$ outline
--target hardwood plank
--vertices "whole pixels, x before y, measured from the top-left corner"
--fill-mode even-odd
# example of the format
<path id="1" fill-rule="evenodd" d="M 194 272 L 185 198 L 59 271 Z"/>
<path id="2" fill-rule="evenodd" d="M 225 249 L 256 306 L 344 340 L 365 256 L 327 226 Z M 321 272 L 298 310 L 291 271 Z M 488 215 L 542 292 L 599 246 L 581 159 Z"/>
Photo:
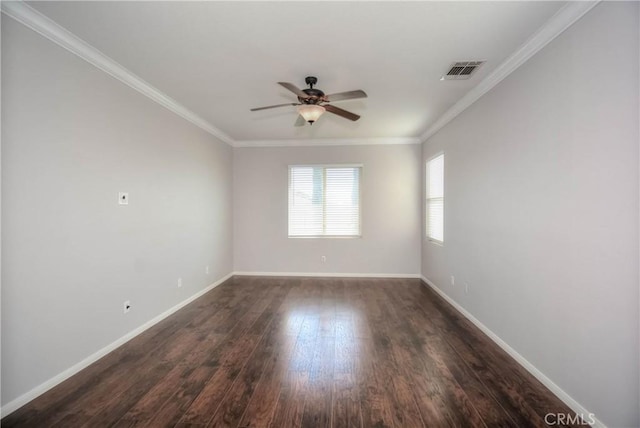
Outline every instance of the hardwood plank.
<path id="1" fill-rule="evenodd" d="M 181 361 L 160 381 L 145 393 L 141 398 L 122 418 L 123 421 L 136 421 L 136 425 L 143 425 L 157 413 L 161 410 L 164 404 L 174 395 L 176 390 L 184 385 L 189 374 L 193 371 L 193 367 L 199 366 L 207 359 L 209 352 L 222 342 L 225 336 L 217 333 L 211 333 L 190 348 L 186 357 Z"/>
<path id="2" fill-rule="evenodd" d="M 245 335 L 240 338 L 232 341 L 232 344 L 222 357 L 223 359 L 213 372 L 213 375 L 207 380 L 202 389 L 180 420 L 181 423 L 198 424 L 206 425 L 215 412 L 226 393 L 241 371 L 250 355 L 252 354 L 260 340 L 262 336 L 252 335 Z"/>
<path id="3" fill-rule="evenodd" d="M 441 335 L 463 361 L 469 366 L 518 426 L 525 427 L 542 427 L 546 425 L 541 417 L 531 408 L 529 403 L 523 399 L 514 374 L 508 371 L 509 367 L 492 364 L 485 354 L 485 347 L 490 346 L 498 347 L 490 342 L 479 342 L 474 346 L 469 345 L 475 341 L 474 335 L 456 325 L 455 320 L 435 306 L 433 301 L 420 300 L 424 304 L 431 307 L 433 311 L 438 311 L 437 315 L 432 313 L 433 325 L 440 330 Z"/>
<path id="4" fill-rule="evenodd" d="M 307 372 L 291 371 L 286 371 L 285 378 L 280 393 L 272 421 L 270 426 L 274 428 L 285 427 L 297 428 L 302 426 L 302 421 L 305 403 L 305 397 L 304 392 L 306 391 L 309 381 L 309 375 Z"/>
<path id="5" fill-rule="evenodd" d="M 291 299 L 287 296 L 270 328 L 268 340 L 276 341 L 276 346 L 265 362 L 262 374 L 246 407 L 239 425 L 241 427 L 249 426 L 254 427 L 267 427 L 271 424 L 281 392 L 283 381 L 287 371 L 302 323 L 302 318 L 297 316 L 291 317 L 291 308 L 288 303 Z"/>
<path id="6" fill-rule="evenodd" d="M 287 291 L 286 287 L 274 288 L 271 298 L 259 301 L 246 313 L 244 318 L 252 321 L 246 325 L 246 333 L 237 339 L 232 339 L 232 348 L 228 351 L 223 353 L 220 365 L 180 420 L 181 423 L 198 424 L 207 424 L 216 413 L 223 399 L 249 361 L 251 356 L 260 342 L 270 322 L 270 319 L 282 303 Z M 262 353 L 262 348 L 257 350 Z"/>
<path id="7" fill-rule="evenodd" d="M 212 292 L 190 304 L 172 316 L 164 320 L 90 366 L 68 380 L 59 385 L 33 402 L 33 406 L 25 406 L 24 409 L 30 413 L 26 418 L 21 416 L 22 409 L 3 419 L 2 423 L 7 426 L 12 424 L 12 419 L 38 426 L 45 424 L 53 425 L 58 418 L 65 419 L 68 412 L 78 417 L 85 413 L 93 414 L 101 401 L 98 397 L 111 393 L 114 385 L 122 383 L 128 372 L 134 371 L 141 365 L 146 364 L 156 351 L 181 333 L 183 327 L 193 321 L 194 315 L 198 315 L 203 308 L 211 308 L 213 302 L 219 301 L 211 298 Z M 237 297 L 238 293 L 221 292 L 219 302 L 223 303 Z M 229 286 L 233 280 L 227 280 L 224 285 Z M 91 404 L 87 406 L 82 402 Z"/>
<path id="8" fill-rule="evenodd" d="M 171 427 L 180 425 L 179 421 L 182 416 L 187 410 L 193 401 L 202 390 L 216 369 L 210 366 L 201 366 L 193 370 L 187 378 L 177 389 L 170 399 L 165 402 L 155 415 L 152 416 L 143 426 L 151 428 L 162 427 Z"/>
<path id="9" fill-rule="evenodd" d="M 386 308 L 384 295 L 380 294 L 378 298 L 370 300 L 369 312 L 377 327 L 373 331 L 373 341 L 379 362 L 379 371 L 383 383 L 394 391 L 388 399 L 395 426 L 403 427 L 408 426 L 416 427 L 425 426 L 419 411 L 408 380 L 410 376 L 405 366 L 400 365 L 393 354 L 394 342 L 392 330 L 400 327 Z"/>
<path id="10" fill-rule="evenodd" d="M 32 402 L 1 420 L 2 427 L 194 427 L 215 426 L 250 427 L 467 427 L 544 427 L 543 417 L 548 412 L 573 414 L 563 403 L 447 303 L 416 279 L 304 278 L 254 277 L 232 278 Z"/>
<path id="11" fill-rule="evenodd" d="M 358 370 L 358 389 L 360 393 L 361 414 L 363 426 L 383 428 L 394 426 L 390 403 L 387 397 L 387 386 L 381 381 L 381 374 L 375 353 L 373 341 L 362 339 L 360 343 L 361 357 Z"/>
<path id="12" fill-rule="evenodd" d="M 256 385 L 250 400 L 246 406 L 241 420 L 238 426 L 243 427 L 247 426 L 256 427 L 266 427 L 270 426 L 280 394 L 282 386 L 282 382 L 295 341 L 288 338 L 285 342 L 280 344 L 268 358 L 264 366 L 262 375 Z"/>
<path id="13" fill-rule="evenodd" d="M 241 338 L 245 336 L 250 327 L 256 322 L 261 313 L 254 311 L 247 311 L 240 318 L 234 317 L 236 324 L 230 332 L 220 341 L 212 341 L 206 349 L 202 350 L 203 358 L 199 360 L 199 365 L 194 366 L 187 375 L 185 380 L 178 388 L 168 401 L 164 403 L 162 407 L 155 416 L 153 416 L 145 426 L 155 427 L 176 425 L 221 366 L 226 368 L 230 359 L 238 356 L 237 351 L 247 345 L 246 338 L 242 342 Z M 248 340 L 256 340 L 259 338 L 254 335 Z M 245 351 L 252 349 L 246 347 Z M 258 304 L 263 305 L 263 302 Z"/>
<path id="14" fill-rule="evenodd" d="M 262 319 L 269 325 L 257 347 L 243 368 L 220 404 L 212 419 L 209 421 L 208 426 L 238 426 L 257 384 L 267 368 L 268 361 L 273 361 L 274 354 L 278 354 L 279 350 L 283 350 L 277 334 L 281 323 L 283 322 L 281 314 L 276 317 L 272 312 L 266 310 L 264 314 L 271 313 L 271 317 L 276 319 Z M 279 305 L 282 300 L 277 300 Z M 258 322 L 253 326 L 261 324 Z"/>
<path id="15" fill-rule="evenodd" d="M 349 287 L 349 281 L 337 280 L 341 287 L 337 290 L 338 298 L 336 305 L 336 319 L 335 342 L 333 394 L 334 395 L 332 420 L 334 427 L 363 427 L 361 403 L 360 402 L 361 393 L 358 381 L 359 362 L 362 356 L 358 336 L 358 327 L 354 318 L 354 307 L 357 303 L 353 291 L 353 287 Z"/>
<path id="16" fill-rule="evenodd" d="M 433 352 L 433 341 L 438 339 L 438 336 L 420 337 L 420 332 L 412 331 L 408 321 L 412 318 L 411 313 L 406 317 L 406 307 L 400 304 L 391 304 L 396 298 L 396 293 L 387 292 L 386 316 L 394 322 L 390 325 L 396 333 L 394 339 L 398 341 L 398 346 L 392 347 L 392 353 L 398 364 L 412 374 L 407 374 L 421 389 L 429 391 L 427 395 L 419 394 L 414 395 L 417 403 L 421 407 L 424 423 L 428 425 L 436 421 L 440 424 L 449 424 L 453 426 L 468 424 L 479 428 L 486 425 L 468 398 L 465 392 L 451 374 L 449 370 L 437 353 Z M 402 309 L 402 317 L 395 308 Z M 429 385 L 424 383 L 424 379 L 430 379 Z"/>
<path id="17" fill-rule="evenodd" d="M 331 427 L 332 405 L 332 399 L 333 359 L 335 340 L 333 337 L 329 337 L 321 336 L 316 343 L 314 354 L 308 374 L 308 382 L 306 385 L 304 411 L 302 419 L 302 425 L 312 427 Z"/>
<path id="18" fill-rule="evenodd" d="M 515 421 L 508 416 L 500 405 L 489 392 L 486 387 L 476 376 L 437 332 L 433 325 L 425 328 L 418 316 L 407 316 L 403 318 L 402 330 L 409 336 L 405 347 L 396 348 L 396 352 L 408 352 L 415 356 L 417 350 L 426 364 L 437 367 L 449 383 L 457 383 L 467 397 L 458 396 L 453 403 L 458 402 L 463 406 L 462 412 L 468 414 L 473 411 L 468 408 L 467 401 L 481 415 L 482 423 L 492 427 L 505 426 L 516 426 Z M 415 314 L 420 312 L 420 306 L 415 299 L 401 297 L 394 294 L 388 297 L 399 300 L 404 313 Z M 475 416 L 467 416 L 467 420 Z"/>
<path id="19" fill-rule="evenodd" d="M 357 381 L 355 372 L 353 373 L 346 373 L 336 374 L 333 383 L 333 394 L 334 398 L 333 405 L 333 414 L 332 419 L 333 423 L 333 427 L 363 427 L 361 411 L 360 399 Z"/>

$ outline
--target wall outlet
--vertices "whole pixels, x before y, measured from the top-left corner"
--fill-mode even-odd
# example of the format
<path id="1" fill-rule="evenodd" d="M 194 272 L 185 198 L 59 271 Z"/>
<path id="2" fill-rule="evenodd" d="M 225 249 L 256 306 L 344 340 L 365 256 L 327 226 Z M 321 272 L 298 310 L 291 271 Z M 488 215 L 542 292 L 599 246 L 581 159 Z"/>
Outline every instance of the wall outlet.
<path id="1" fill-rule="evenodd" d="M 452 275 L 451 274 L 450 281 L 451 285 L 454 286 L 455 284 L 455 277 Z"/>
<path id="2" fill-rule="evenodd" d="M 465 295 L 466 294 L 470 293 L 469 292 L 469 285 L 466 281 L 464 284 Z"/>
<path id="3" fill-rule="evenodd" d="M 180 278 L 178 278 L 178 282 L 177 285 L 179 288 L 182 287 L 182 279 Z"/>
<path id="4" fill-rule="evenodd" d="M 209 271 L 209 267 L 208 264 L 205 268 L 205 274 L 209 274 L 210 270 Z"/>
<path id="5" fill-rule="evenodd" d="M 124 302 L 123 307 L 124 314 L 126 314 L 131 310 L 131 306 L 130 301 L 128 301 L 128 300 Z"/>
<path id="6" fill-rule="evenodd" d="M 119 205 L 128 205 L 129 201 L 129 196 L 127 192 L 120 192 L 118 195 L 118 199 Z"/>
<path id="7" fill-rule="evenodd" d="M 324 256 L 321 256 L 321 261 L 322 263 L 326 263 L 326 256 L 322 255 Z"/>

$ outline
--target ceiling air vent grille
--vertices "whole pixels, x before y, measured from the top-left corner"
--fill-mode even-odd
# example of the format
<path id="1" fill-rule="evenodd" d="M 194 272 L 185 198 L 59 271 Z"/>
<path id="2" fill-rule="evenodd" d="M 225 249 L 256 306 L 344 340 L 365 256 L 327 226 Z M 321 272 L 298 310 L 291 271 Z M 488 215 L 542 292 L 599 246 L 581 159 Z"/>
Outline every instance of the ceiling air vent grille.
<path id="1" fill-rule="evenodd" d="M 443 76 L 443 80 L 462 80 L 469 79 L 475 72 L 485 61 L 465 61 L 461 62 L 457 62 L 453 63 L 447 73 Z"/>

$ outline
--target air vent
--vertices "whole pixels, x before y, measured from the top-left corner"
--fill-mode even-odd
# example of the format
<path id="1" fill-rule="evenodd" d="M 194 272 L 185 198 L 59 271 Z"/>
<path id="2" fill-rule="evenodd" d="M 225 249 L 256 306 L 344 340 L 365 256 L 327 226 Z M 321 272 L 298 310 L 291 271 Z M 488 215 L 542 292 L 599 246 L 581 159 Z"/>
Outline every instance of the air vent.
<path id="1" fill-rule="evenodd" d="M 444 76 L 442 76 L 441 80 L 462 80 L 469 79 L 475 72 L 485 61 L 466 61 L 462 62 L 454 62 L 450 68 Z"/>

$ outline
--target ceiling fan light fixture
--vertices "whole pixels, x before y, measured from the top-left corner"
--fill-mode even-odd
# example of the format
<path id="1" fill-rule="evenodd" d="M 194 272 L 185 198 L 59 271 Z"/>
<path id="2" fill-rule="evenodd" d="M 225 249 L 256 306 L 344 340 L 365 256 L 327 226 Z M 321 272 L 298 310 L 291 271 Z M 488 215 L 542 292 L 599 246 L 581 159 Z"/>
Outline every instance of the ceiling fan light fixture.
<path id="1" fill-rule="evenodd" d="M 294 126 L 303 126 L 305 121 L 312 125 L 325 111 L 351 121 L 356 121 L 360 119 L 359 115 L 353 113 L 335 106 L 328 102 L 367 98 L 367 94 L 362 90 L 357 90 L 335 93 L 327 95 L 322 91 L 313 87 L 317 82 L 317 77 L 309 76 L 304 80 L 310 87 L 304 90 L 300 89 L 294 84 L 286 82 L 278 82 L 278 84 L 293 93 L 297 95 L 297 103 L 290 103 L 273 105 L 249 109 L 252 111 L 257 111 L 288 106 L 298 106 L 297 110 L 299 117 Z"/>
<path id="2" fill-rule="evenodd" d="M 322 114 L 326 111 L 325 108 L 319 105 L 309 104 L 303 104 L 298 107 L 298 112 L 306 121 L 312 125 Z"/>

